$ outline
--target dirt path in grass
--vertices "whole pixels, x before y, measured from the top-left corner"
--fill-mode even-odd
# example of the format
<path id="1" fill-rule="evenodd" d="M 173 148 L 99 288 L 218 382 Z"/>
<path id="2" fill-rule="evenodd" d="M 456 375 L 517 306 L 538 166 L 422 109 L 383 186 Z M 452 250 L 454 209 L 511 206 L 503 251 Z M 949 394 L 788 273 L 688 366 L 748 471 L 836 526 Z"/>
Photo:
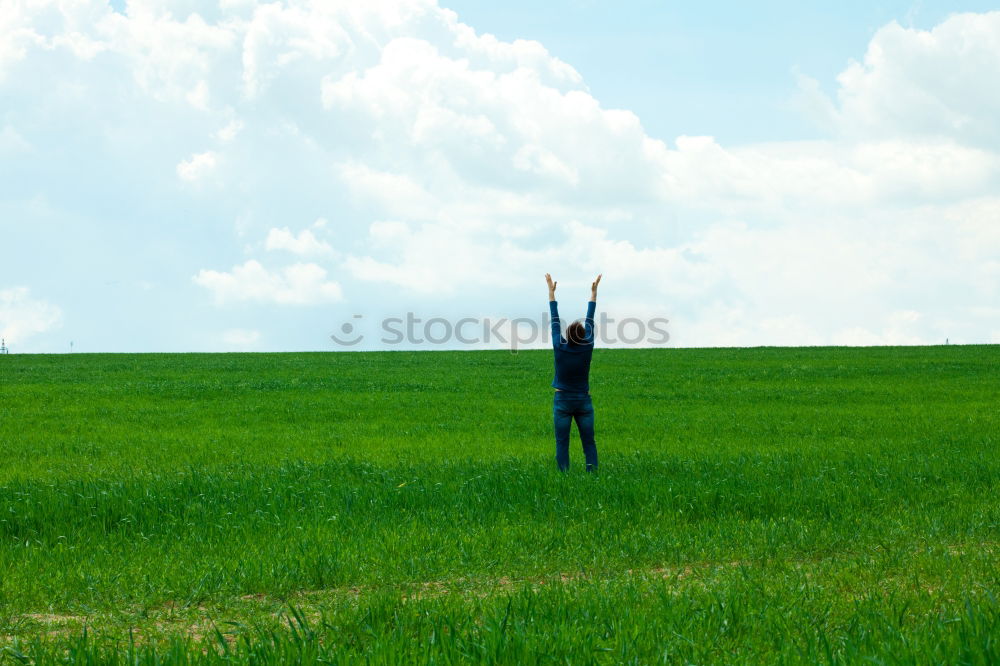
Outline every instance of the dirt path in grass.
<path id="1" fill-rule="evenodd" d="M 286 595 L 262 593 L 245 594 L 226 603 L 210 604 L 189 604 L 173 601 L 150 607 L 133 608 L 87 615 L 34 612 L 11 617 L 0 626 L 0 646 L 28 637 L 57 637 L 75 635 L 86 627 L 90 632 L 119 636 L 139 644 L 169 636 L 185 636 L 198 643 L 207 637 L 233 642 L 237 619 L 247 625 L 254 621 L 309 626 L 321 624 L 325 605 L 344 600 L 359 601 L 365 596 L 384 593 L 396 596 L 404 604 L 451 595 L 481 599 L 526 589 L 537 590 L 550 586 L 618 580 L 665 581 L 672 593 L 679 594 L 694 587 L 708 587 L 716 574 L 747 567 L 781 567 L 808 568 L 859 555 L 855 553 L 832 556 L 783 560 L 753 560 L 703 561 L 637 569 L 561 572 L 531 576 L 487 578 L 461 577 L 441 580 L 341 586 L 314 590 L 300 590 Z M 973 553 L 993 555 L 998 550 L 995 542 L 941 546 L 950 557 L 961 557 Z M 922 590 L 931 594 L 938 588 L 928 584 Z M 813 572 L 805 571 L 804 576 L 812 578 Z"/>
<path id="2" fill-rule="evenodd" d="M 13 618 L 0 636 L 0 643 L 9 643 L 17 637 L 38 636 L 58 637 L 76 634 L 86 627 L 92 631 L 113 627 L 139 644 L 156 635 L 185 635 L 196 641 L 217 633 L 231 637 L 226 620 L 232 616 L 270 617 L 283 621 L 318 623 L 322 618 L 321 606 L 323 602 L 347 598 L 357 600 L 366 595 L 394 591 L 402 604 L 448 595 L 484 598 L 526 588 L 535 589 L 552 585 L 566 585 L 583 581 L 598 581 L 626 577 L 657 578 L 680 581 L 690 578 L 697 572 L 722 567 L 740 567 L 741 561 L 724 562 L 701 562 L 669 567 L 657 567 L 610 572 L 560 572 L 544 575 L 517 577 L 505 576 L 490 579 L 465 577 L 441 580 L 346 586 L 312 590 L 301 590 L 285 595 L 256 593 L 239 596 L 237 605 L 218 606 L 206 604 L 188 604 L 172 601 L 149 608 L 136 608 L 129 611 L 83 615 L 49 612 L 24 614 Z M 245 605 L 243 612 L 238 605 Z"/>

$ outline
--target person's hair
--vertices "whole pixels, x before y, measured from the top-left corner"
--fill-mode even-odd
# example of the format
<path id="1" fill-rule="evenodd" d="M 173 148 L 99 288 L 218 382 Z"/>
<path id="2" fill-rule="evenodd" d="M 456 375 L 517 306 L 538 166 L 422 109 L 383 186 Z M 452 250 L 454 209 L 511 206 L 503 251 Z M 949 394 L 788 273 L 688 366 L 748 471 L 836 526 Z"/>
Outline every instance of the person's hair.
<path id="1" fill-rule="evenodd" d="M 586 335 L 584 326 L 578 321 L 573 321 L 567 328 L 566 338 L 572 344 L 581 345 L 586 343 L 585 335 Z"/>

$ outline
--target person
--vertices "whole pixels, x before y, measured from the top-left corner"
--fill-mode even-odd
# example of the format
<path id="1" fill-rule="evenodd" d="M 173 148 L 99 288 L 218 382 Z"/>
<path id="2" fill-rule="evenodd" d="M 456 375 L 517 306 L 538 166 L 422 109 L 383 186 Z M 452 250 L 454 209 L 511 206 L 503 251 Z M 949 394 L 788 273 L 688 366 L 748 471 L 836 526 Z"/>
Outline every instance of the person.
<path id="1" fill-rule="evenodd" d="M 578 321 L 572 322 L 566 329 L 565 340 L 560 333 L 560 322 L 555 292 L 557 284 L 547 272 L 545 276 L 548 287 L 554 357 L 555 375 L 552 384 L 554 391 L 553 413 L 556 445 L 556 462 L 559 469 L 565 472 L 569 467 L 569 443 L 571 423 L 575 419 L 583 447 L 587 472 L 597 471 L 598 460 L 594 427 L 594 410 L 589 390 L 589 373 L 594 345 L 594 319 L 597 291 L 602 275 L 598 276 L 591 286 L 591 295 L 583 325 Z"/>

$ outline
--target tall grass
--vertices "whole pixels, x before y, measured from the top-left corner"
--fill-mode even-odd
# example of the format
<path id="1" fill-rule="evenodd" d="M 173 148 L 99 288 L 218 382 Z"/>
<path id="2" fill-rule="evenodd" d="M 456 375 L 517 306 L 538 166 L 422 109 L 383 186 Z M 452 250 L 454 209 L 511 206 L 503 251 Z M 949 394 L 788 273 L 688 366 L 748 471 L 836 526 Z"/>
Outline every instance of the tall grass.
<path id="1" fill-rule="evenodd" d="M 602 471 L 587 476 L 578 450 L 570 474 L 555 472 L 551 439 L 550 353 L 540 352 L 10 356 L 0 358 L 0 640 L 1 659 L 149 663 L 333 661 L 636 662 L 797 662 L 988 663 L 998 660 L 998 412 L 1000 348 L 980 347 L 693 350 L 596 350 L 592 380 Z"/>

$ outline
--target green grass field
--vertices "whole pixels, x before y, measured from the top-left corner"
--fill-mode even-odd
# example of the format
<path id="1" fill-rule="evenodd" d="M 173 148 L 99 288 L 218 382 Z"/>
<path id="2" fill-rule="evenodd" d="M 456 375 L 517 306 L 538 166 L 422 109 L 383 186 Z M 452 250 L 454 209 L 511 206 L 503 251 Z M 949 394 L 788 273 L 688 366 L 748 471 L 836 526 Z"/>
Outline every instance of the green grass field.
<path id="1" fill-rule="evenodd" d="M 746 663 L 908 663 L 987 664 L 1000 662 L 1000 483 L 1000 346 L 768 349 L 737 350 L 596 350 L 591 378 L 602 470 L 586 475 L 574 428 L 571 472 L 555 471 L 551 427 L 551 351 L 187 355 L 9 355 L 0 358 L 0 662 L 174 663 L 251 661 L 265 662 Z"/>

